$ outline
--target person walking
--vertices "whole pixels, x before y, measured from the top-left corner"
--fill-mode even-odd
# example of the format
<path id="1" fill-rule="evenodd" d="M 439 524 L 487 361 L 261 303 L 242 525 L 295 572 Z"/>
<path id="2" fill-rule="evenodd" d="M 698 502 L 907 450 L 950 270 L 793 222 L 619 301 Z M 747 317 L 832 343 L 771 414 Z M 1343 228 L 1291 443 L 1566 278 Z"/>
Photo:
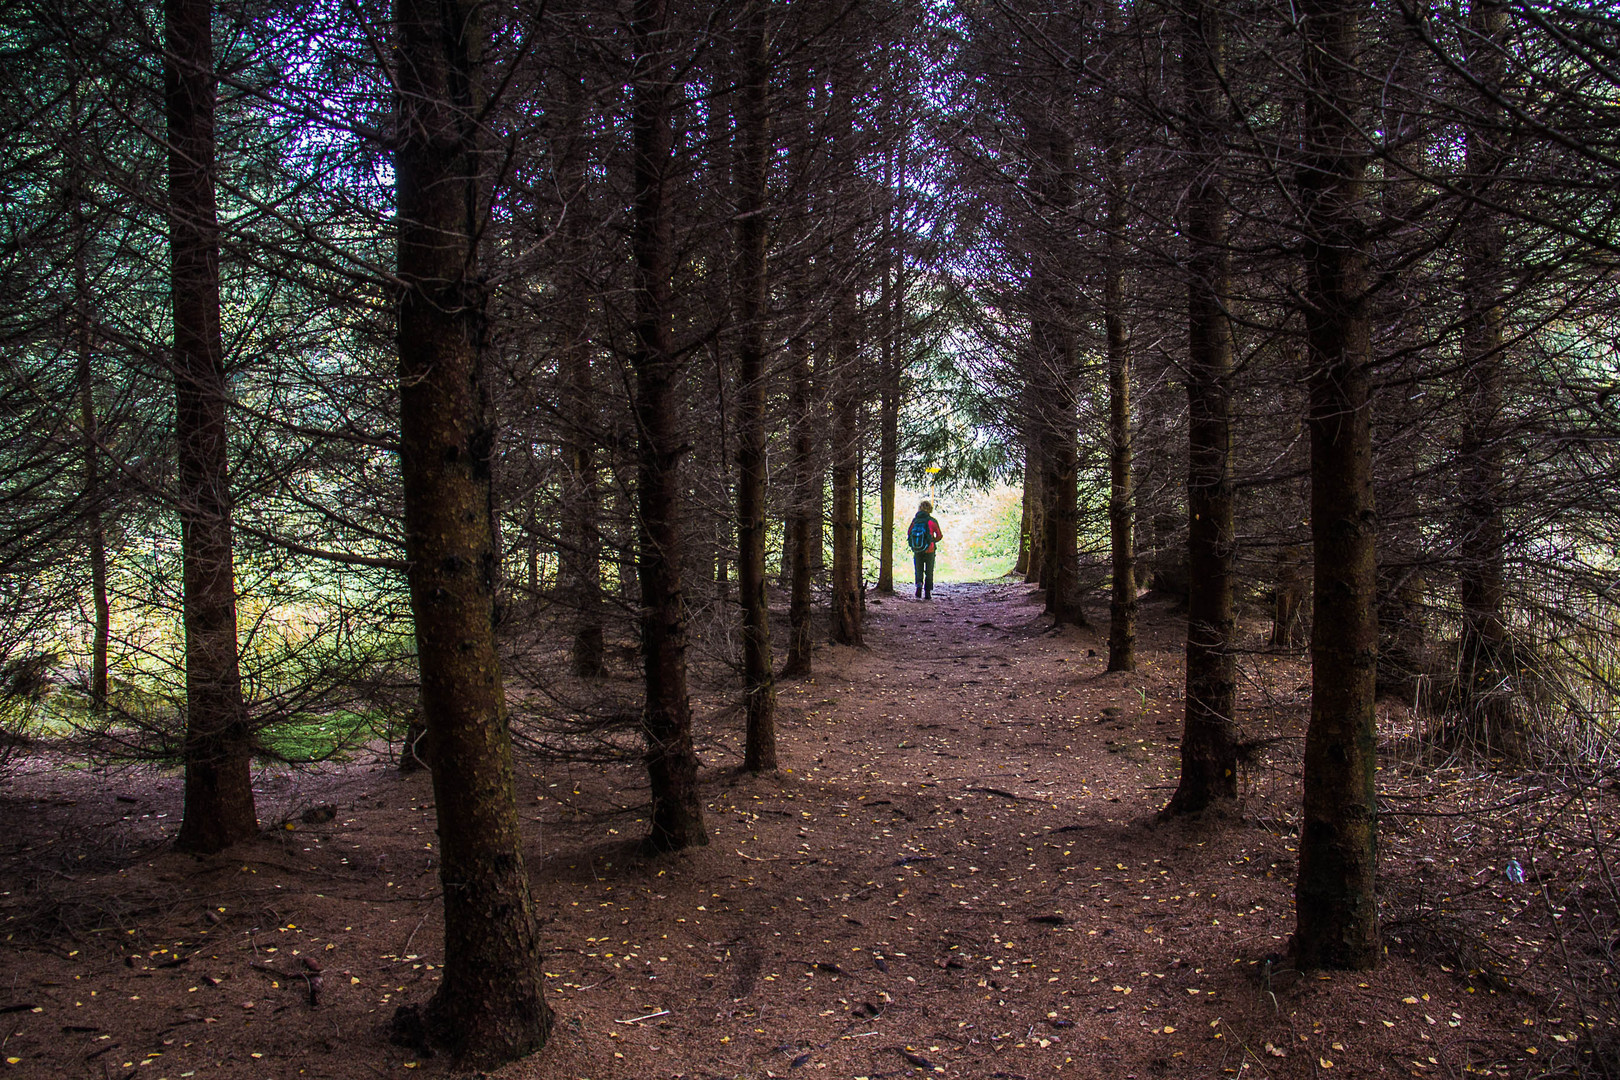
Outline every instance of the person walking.
<path id="1" fill-rule="evenodd" d="M 943 537 L 943 532 L 938 522 L 932 516 L 933 504 L 928 500 L 922 500 L 908 529 L 907 540 L 914 557 L 915 594 L 917 598 L 931 599 L 937 544 Z"/>

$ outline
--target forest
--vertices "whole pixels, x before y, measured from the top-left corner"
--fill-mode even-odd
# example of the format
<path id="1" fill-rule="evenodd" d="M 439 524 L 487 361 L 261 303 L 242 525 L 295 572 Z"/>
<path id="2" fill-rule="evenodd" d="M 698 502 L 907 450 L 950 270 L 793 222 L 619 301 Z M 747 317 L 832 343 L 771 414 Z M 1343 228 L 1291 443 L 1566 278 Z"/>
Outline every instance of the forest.
<path id="1" fill-rule="evenodd" d="M 3 0 L 0 65 L 0 1076 L 769 1077 L 822 1069 L 834 1076 L 1620 1076 L 1620 596 L 1620 13 L 1584 0 L 524 0 Z M 943 527 L 936 553 L 908 542 L 914 507 Z"/>

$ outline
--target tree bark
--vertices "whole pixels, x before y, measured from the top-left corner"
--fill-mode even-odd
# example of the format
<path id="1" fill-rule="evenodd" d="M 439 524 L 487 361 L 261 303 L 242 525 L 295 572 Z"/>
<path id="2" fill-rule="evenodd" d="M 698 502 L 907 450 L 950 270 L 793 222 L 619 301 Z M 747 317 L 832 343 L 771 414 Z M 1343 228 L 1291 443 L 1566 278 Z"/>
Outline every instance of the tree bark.
<path id="1" fill-rule="evenodd" d="M 557 334 L 559 376 L 566 394 L 561 404 L 565 418 L 563 526 L 559 547 L 559 584 L 564 602 L 571 608 L 573 623 L 571 663 L 575 675 L 594 679 L 606 674 L 599 513 L 601 497 L 595 455 L 598 438 L 588 325 L 590 302 L 584 275 L 573 269 L 587 259 L 590 223 L 586 212 L 587 192 L 585 136 L 588 104 L 583 81 L 570 75 L 567 96 L 566 136 L 557 158 L 557 184 L 566 203 L 558 239 L 564 253 L 559 270 L 561 297 Z"/>
<path id="2" fill-rule="evenodd" d="M 701 276 L 705 322 L 715 329 L 707 335 L 706 351 L 713 364 L 716 437 L 695 441 L 692 471 L 699 477 L 714 477 L 714 491 L 730 493 L 736 490 L 730 470 L 732 378 L 731 355 L 742 347 L 733 340 L 739 315 L 734 309 L 735 293 L 744 285 L 733 278 L 740 254 L 734 250 L 735 230 L 716 229 L 707 233 L 708 248 L 700 255 L 713 269 Z M 708 49 L 703 75 L 711 86 L 724 89 L 709 96 L 703 120 L 703 141 L 708 150 L 702 165 L 699 205 L 712 221 L 730 218 L 740 196 L 734 190 L 734 82 L 740 57 L 733 58 L 730 48 Z M 699 539 L 688 565 L 700 570 L 713 598 L 724 606 L 730 594 L 730 575 L 737 508 L 718 499 L 707 502 L 699 500 L 692 517 Z"/>
<path id="3" fill-rule="evenodd" d="M 880 301 L 882 313 L 882 345 L 879 393 L 879 428 L 880 530 L 879 572 L 875 592 L 887 596 L 894 595 L 894 535 L 899 443 L 899 412 L 905 349 L 903 340 L 904 266 L 903 240 L 896 239 L 896 201 L 891 198 L 885 212 L 883 247 L 885 260 Z M 894 160 L 903 153 L 904 133 L 886 161 L 885 191 L 897 180 L 900 186 L 899 212 L 903 226 L 904 189 L 904 159 Z"/>
<path id="4" fill-rule="evenodd" d="M 252 736 L 244 705 L 239 667 L 226 403 L 228 398 L 220 323 L 219 238 L 215 192 L 215 86 L 210 0 L 165 0 L 165 72 L 168 145 L 170 257 L 174 339 L 172 361 L 176 392 L 176 436 L 182 545 L 186 669 L 185 810 L 176 845 L 185 850 L 211 853 L 256 835 L 257 826 L 250 772 Z"/>
<path id="5" fill-rule="evenodd" d="M 397 184 L 401 453 L 410 591 L 437 815 L 445 925 L 443 976 L 425 1014 L 429 1037 L 450 1047 L 461 1065 L 487 1069 L 538 1050 L 549 1036 L 553 1016 L 544 999 L 538 935 L 522 854 L 506 703 L 494 632 L 499 555 L 495 534 L 491 468 L 496 439 L 485 367 L 485 295 L 476 258 L 485 182 L 479 143 L 482 28 L 474 0 L 396 0 L 400 125 L 394 164 Z"/>
<path id="6" fill-rule="evenodd" d="M 743 610 L 742 642 L 746 729 L 744 769 L 753 773 L 776 770 L 775 694 L 766 588 L 766 346 L 768 283 L 768 236 L 766 206 L 770 148 L 770 63 L 768 25 L 772 6 L 769 0 L 753 0 L 743 17 L 741 47 L 744 67 L 737 121 L 737 293 L 735 304 L 738 320 L 738 452 L 737 510 L 739 591 Z"/>
<path id="7" fill-rule="evenodd" d="M 636 272 L 633 412 L 638 436 L 638 568 L 642 608 L 641 631 L 646 694 L 643 719 L 652 802 L 650 832 L 643 844 L 651 852 L 677 851 L 709 842 L 703 820 L 687 680 L 687 618 L 680 574 L 683 549 L 680 460 L 688 448 L 683 420 L 683 371 L 672 340 L 674 247 L 671 169 L 674 161 L 671 107 L 675 83 L 666 51 L 670 29 L 665 0 L 635 0 L 631 14 L 634 206 L 633 247 Z"/>
<path id="8" fill-rule="evenodd" d="M 1216 800 L 1236 797 L 1235 662 L 1231 651 L 1236 628 L 1233 595 L 1234 530 L 1230 424 L 1232 341 L 1229 317 L 1230 265 L 1221 125 L 1224 109 L 1225 27 L 1224 0 L 1193 0 L 1185 10 L 1183 59 L 1187 107 L 1187 148 L 1195 173 L 1187 203 L 1188 267 L 1188 555 L 1189 581 L 1186 656 L 1186 701 L 1179 786 L 1168 808 L 1171 813 L 1195 813 Z"/>
<path id="9" fill-rule="evenodd" d="M 84 490 L 86 498 L 93 615 L 89 688 L 90 710 L 97 717 L 105 715 L 108 703 L 108 675 L 110 632 L 110 605 L 107 583 L 106 533 L 98 459 L 99 428 L 94 396 L 89 319 L 81 265 L 76 268 L 76 287 L 81 303 L 76 316 L 78 322 L 76 370 L 80 403 L 82 441 L 84 454 Z"/>
<path id="10" fill-rule="evenodd" d="M 1292 955 L 1301 968 L 1371 969 L 1380 959 L 1375 889 L 1376 837 L 1374 700 L 1377 650 L 1375 541 L 1368 368 L 1372 354 L 1361 118 L 1364 91 L 1357 71 L 1362 0 L 1308 0 L 1302 5 L 1305 89 L 1303 160 L 1298 171 L 1306 260 L 1306 322 L 1310 365 L 1311 521 L 1315 563 L 1311 713 L 1303 767 L 1303 813 Z"/>
<path id="11" fill-rule="evenodd" d="M 1107 227 L 1104 296 L 1104 319 L 1107 341 L 1108 398 L 1110 449 L 1110 549 L 1112 573 L 1107 671 L 1134 671 L 1137 609 L 1134 536 L 1135 509 L 1132 470 L 1132 420 L 1130 331 L 1125 302 L 1126 231 L 1129 226 L 1125 171 L 1125 145 L 1118 128 L 1123 107 L 1117 97 L 1109 98 L 1108 130 L 1105 151 L 1105 188 Z M 1109 32 L 1117 34 L 1119 27 L 1118 6 L 1110 3 L 1107 17 Z"/>
<path id="12" fill-rule="evenodd" d="M 1518 761 L 1527 751 L 1527 736 L 1510 687 L 1505 607 L 1504 438 L 1502 416 L 1504 401 L 1504 232 L 1497 213 L 1482 205 L 1470 205 L 1462 241 L 1464 255 L 1462 360 L 1463 426 L 1459 448 L 1460 528 L 1458 587 L 1462 617 L 1460 660 L 1465 731 L 1470 740 L 1490 755 Z M 1500 120 L 1501 107 L 1494 102 L 1502 81 L 1506 12 L 1499 0 L 1473 0 L 1469 15 L 1469 67 L 1486 92 L 1479 105 L 1488 123 Z M 1477 198 L 1487 195 L 1504 164 L 1497 132 L 1478 124 L 1465 129 L 1465 191 Z"/>
<path id="13" fill-rule="evenodd" d="M 837 279 L 831 329 L 832 453 L 831 472 L 832 520 L 831 641 L 846 645 L 863 645 L 863 577 L 861 564 L 858 483 L 862 436 L 861 426 L 863 375 L 859 348 L 858 293 L 860 277 L 853 268 L 858 255 L 856 215 L 844 204 L 853 193 L 856 164 L 852 134 L 854 99 L 851 74 L 845 73 L 837 80 L 831 98 L 827 145 L 837 171 L 828 203 L 832 209 L 832 265 Z"/>
<path id="14" fill-rule="evenodd" d="M 94 335 L 87 265 L 89 237 L 86 225 L 83 162 L 75 152 L 68 181 L 71 194 L 74 243 L 74 301 L 76 378 L 80 409 L 81 443 L 84 456 L 84 493 L 88 531 L 93 613 L 89 691 L 90 711 L 95 718 L 105 716 L 108 702 L 108 663 L 110 639 L 110 605 L 107 587 L 106 537 L 102 485 L 99 472 L 99 422 L 95 405 L 93 365 Z M 79 90 L 76 82 L 72 92 L 73 130 L 79 130 Z"/>
<path id="15" fill-rule="evenodd" d="M 851 333 L 834 362 L 839 373 L 835 377 L 838 387 L 834 411 L 834 460 L 832 470 L 832 494 L 833 498 L 832 641 L 845 645 L 863 645 L 863 580 L 860 553 L 860 519 L 858 505 L 858 480 L 861 434 L 860 428 L 859 363 Z"/>
<path id="16" fill-rule="evenodd" d="M 1040 446 L 1043 543 L 1042 585 L 1045 589 L 1045 611 L 1057 624 L 1086 625 L 1079 598 L 1078 567 L 1078 352 L 1075 340 L 1072 288 L 1067 267 L 1069 238 L 1066 227 L 1076 196 L 1073 140 L 1060 119 L 1032 119 L 1029 126 L 1037 161 L 1034 165 L 1041 204 L 1061 228 L 1057 235 L 1048 234 L 1031 281 L 1031 341 L 1036 380 L 1037 434 Z"/>
<path id="17" fill-rule="evenodd" d="M 786 679 L 808 678 L 812 670 L 812 595 L 813 551 L 820 552 L 821 536 L 818 502 L 812 497 L 820 488 L 820 477 L 814 461 L 813 390 L 807 343 L 797 338 L 789 342 L 789 438 L 792 446 L 791 475 L 791 506 L 787 523 L 788 547 L 791 558 L 789 573 L 789 645 L 782 676 Z"/>

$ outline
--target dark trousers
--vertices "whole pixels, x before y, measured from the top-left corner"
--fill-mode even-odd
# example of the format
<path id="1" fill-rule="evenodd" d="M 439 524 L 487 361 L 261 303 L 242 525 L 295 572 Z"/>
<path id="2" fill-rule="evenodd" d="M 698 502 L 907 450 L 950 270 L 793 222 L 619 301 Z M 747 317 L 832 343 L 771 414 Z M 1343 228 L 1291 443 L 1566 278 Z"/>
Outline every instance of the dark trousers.
<path id="1" fill-rule="evenodd" d="M 936 552 L 914 552 L 914 578 L 916 586 L 925 595 L 931 595 L 933 584 L 933 580 Z"/>

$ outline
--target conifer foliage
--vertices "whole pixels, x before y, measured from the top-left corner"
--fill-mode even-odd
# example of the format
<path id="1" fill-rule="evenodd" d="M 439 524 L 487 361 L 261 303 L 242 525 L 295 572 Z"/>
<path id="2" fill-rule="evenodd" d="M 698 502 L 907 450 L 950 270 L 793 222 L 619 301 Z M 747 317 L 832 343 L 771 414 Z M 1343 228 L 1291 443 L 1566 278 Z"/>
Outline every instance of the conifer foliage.
<path id="1" fill-rule="evenodd" d="M 1619 31 L 1607 10 L 1576 3 L 1163 0 L 980 0 L 443 2 L 167 0 L 159 7 L 23 0 L 0 34 L 0 679 L 0 723 L 34 724 L 45 684 L 71 689 L 45 729 L 73 754 L 183 768 L 187 804 L 175 843 L 204 857 L 256 836 L 255 762 L 295 765 L 412 733 L 413 752 L 432 764 L 442 855 L 446 948 L 442 985 L 410 1029 L 484 1068 L 538 1049 L 550 1030 L 514 791 L 520 760 L 637 760 L 647 776 L 638 840 L 652 858 L 707 844 L 705 784 L 715 768 L 778 769 L 778 686 L 813 677 L 831 650 L 868 648 L 869 603 L 906 604 L 901 491 L 1020 485 L 1018 573 L 1038 589 L 1054 634 L 1106 618 L 1109 671 L 1134 670 L 1138 602 L 1151 593 L 1186 613 L 1180 776 L 1166 812 L 1216 822 L 1241 793 L 1252 729 L 1239 701 L 1256 651 L 1310 649 L 1312 709 L 1304 746 L 1295 960 L 1310 967 L 1378 964 L 1378 693 L 1412 705 L 1434 745 L 1494 768 L 1580 758 L 1612 732 L 1620 379 L 1614 348 Z M 693 669 L 730 672 L 726 702 L 695 708 Z M 731 763 L 704 731 L 736 720 L 743 750 Z"/>

